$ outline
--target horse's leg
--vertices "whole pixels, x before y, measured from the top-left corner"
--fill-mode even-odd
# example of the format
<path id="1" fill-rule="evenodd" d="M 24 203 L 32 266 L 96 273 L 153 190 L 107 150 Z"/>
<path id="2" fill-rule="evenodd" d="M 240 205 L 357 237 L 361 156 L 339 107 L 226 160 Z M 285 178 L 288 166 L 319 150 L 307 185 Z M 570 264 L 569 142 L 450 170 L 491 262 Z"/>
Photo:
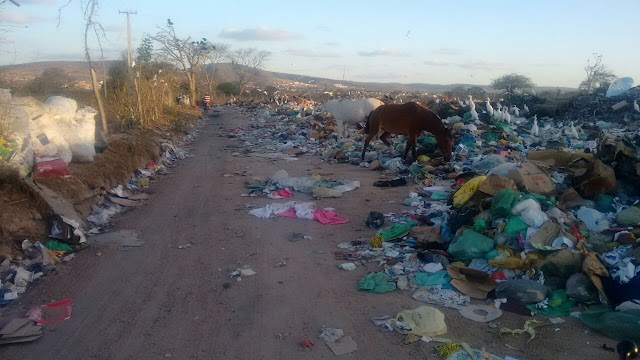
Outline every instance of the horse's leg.
<path id="1" fill-rule="evenodd" d="M 392 145 L 388 140 L 391 134 L 389 132 L 385 131 L 384 131 L 382 135 L 380 136 L 380 140 L 386 145 L 389 147 L 392 147 Z"/>
<path id="2" fill-rule="evenodd" d="M 418 140 L 418 134 L 412 134 L 410 135 L 409 136 L 409 141 L 411 144 L 411 154 L 413 157 L 413 161 L 416 161 L 417 150 L 416 147 L 416 140 Z"/>
<path id="3" fill-rule="evenodd" d="M 338 140 L 339 139 L 343 138 L 344 134 L 344 123 L 342 120 L 338 119 L 336 119 L 336 132 L 338 136 Z"/>
<path id="4" fill-rule="evenodd" d="M 365 154 L 370 142 L 376 134 L 374 133 L 370 133 L 365 139 L 364 145 L 361 157 L 362 160 L 366 159 L 365 158 Z"/>

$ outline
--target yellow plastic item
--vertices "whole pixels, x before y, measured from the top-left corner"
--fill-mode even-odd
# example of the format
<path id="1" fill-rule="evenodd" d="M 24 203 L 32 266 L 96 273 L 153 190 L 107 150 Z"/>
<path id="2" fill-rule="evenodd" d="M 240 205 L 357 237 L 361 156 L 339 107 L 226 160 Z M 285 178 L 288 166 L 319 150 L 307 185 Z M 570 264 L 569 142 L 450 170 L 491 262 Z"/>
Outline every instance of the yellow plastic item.
<path id="1" fill-rule="evenodd" d="M 384 241 L 384 239 L 381 234 L 376 234 L 370 241 L 371 246 L 374 248 L 381 248 Z"/>
<path id="2" fill-rule="evenodd" d="M 425 163 L 431 160 L 430 157 L 429 157 L 425 155 L 421 155 L 417 157 L 417 161 L 420 163 Z"/>
<path id="3" fill-rule="evenodd" d="M 401 322 L 412 330 L 405 330 L 401 328 L 398 328 L 398 332 L 402 334 L 411 334 L 419 336 L 437 336 L 445 334 L 448 331 L 444 319 L 445 317 L 443 313 L 437 309 L 427 306 L 422 306 L 415 309 L 401 311 L 394 319 L 395 322 Z"/>
<path id="4" fill-rule="evenodd" d="M 467 203 L 471 197 L 475 194 L 482 183 L 486 180 L 487 176 L 479 176 L 470 180 L 466 183 L 454 194 L 453 199 L 453 203 L 454 207 L 460 207 Z"/>

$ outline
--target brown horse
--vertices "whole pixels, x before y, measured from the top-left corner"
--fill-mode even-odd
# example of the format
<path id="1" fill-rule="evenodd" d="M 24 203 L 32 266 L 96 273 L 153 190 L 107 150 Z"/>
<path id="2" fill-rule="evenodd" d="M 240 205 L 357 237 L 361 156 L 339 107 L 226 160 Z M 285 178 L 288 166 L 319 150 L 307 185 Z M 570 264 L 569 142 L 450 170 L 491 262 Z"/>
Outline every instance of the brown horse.
<path id="1" fill-rule="evenodd" d="M 364 160 L 365 153 L 371 140 L 382 131 L 384 132 L 378 137 L 388 146 L 391 146 L 387 139 L 392 134 L 407 135 L 408 139 L 403 158 L 406 159 L 409 149 L 412 149 L 413 160 L 416 160 L 416 141 L 421 132 L 426 131 L 436 136 L 437 144 L 446 161 L 451 160 L 453 144 L 454 144 L 451 134 L 442 121 L 435 113 L 415 102 L 409 102 L 404 104 L 395 104 L 383 105 L 374 110 L 369 114 L 364 132 L 368 134 L 365 140 L 362 156 Z"/>

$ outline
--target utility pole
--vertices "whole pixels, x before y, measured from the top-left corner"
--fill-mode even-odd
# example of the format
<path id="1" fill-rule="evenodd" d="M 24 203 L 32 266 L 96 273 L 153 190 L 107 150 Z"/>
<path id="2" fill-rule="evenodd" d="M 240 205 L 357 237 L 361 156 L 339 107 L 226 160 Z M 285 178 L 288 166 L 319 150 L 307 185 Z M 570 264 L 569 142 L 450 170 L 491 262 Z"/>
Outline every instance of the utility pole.
<path id="1" fill-rule="evenodd" d="M 130 15 L 134 15 L 137 14 L 137 11 L 133 11 L 129 10 L 127 11 L 123 11 L 119 10 L 120 15 L 121 14 L 126 14 L 127 16 L 127 33 L 128 49 L 127 53 L 128 57 L 128 68 L 131 69 L 132 61 L 132 49 L 131 34 Z"/>

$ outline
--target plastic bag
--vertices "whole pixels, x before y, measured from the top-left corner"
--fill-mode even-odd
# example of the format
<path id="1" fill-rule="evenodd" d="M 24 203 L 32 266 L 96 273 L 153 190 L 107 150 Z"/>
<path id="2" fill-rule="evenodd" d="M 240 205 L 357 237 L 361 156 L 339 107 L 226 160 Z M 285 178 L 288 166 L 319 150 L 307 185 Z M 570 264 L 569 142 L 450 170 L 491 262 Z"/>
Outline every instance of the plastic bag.
<path id="1" fill-rule="evenodd" d="M 526 304 L 532 304 L 542 302 L 547 296 L 549 290 L 546 286 L 536 281 L 525 279 L 516 279 L 504 281 L 499 283 L 496 289 L 496 298 L 505 298 L 519 301 Z"/>
<path id="2" fill-rule="evenodd" d="M 586 325 L 598 332 L 613 339 L 620 341 L 629 340 L 636 342 L 640 342 L 640 314 L 633 312 L 611 311 L 607 306 L 595 306 L 581 313 L 580 320 Z"/>
<path id="3" fill-rule="evenodd" d="M 470 261 L 476 258 L 484 258 L 488 252 L 490 252 L 495 246 L 494 240 L 486 236 L 469 229 L 463 231 L 461 236 L 453 240 L 449 247 L 448 252 L 454 259 L 466 262 Z"/>
<path id="4" fill-rule="evenodd" d="M 425 286 L 438 285 L 447 285 L 451 281 L 451 277 L 446 270 L 441 270 L 431 273 L 423 272 L 419 272 L 415 273 L 414 281 L 416 285 L 421 287 Z"/>
<path id="5" fill-rule="evenodd" d="M 497 166 L 490 170 L 487 175 L 493 175 L 506 176 L 513 170 L 517 169 L 517 167 L 518 167 L 516 163 L 505 163 Z"/>
<path id="6" fill-rule="evenodd" d="M 630 77 L 624 77 L 618 79 L 611 83 L 606 93 L 606 97 L 612 97 L 624 94 L 626 92 L 633 87 L 634 80 Z"/>
<path id="7" fill-rule="evenodd" d="M 400 334 L 410 334 L 418 336 L 439 336 L 445 334 L 447 331 L 444 314 L 437 309 L 427 306 L 422 306 L 415 309 L 401 311 L 394 319 L 392 323 Z"/>
<path id="8" fill-rule="evenodd" d="M 396 284 L 390 276 L 386 274 L 381 272 L 371 273 L 364 276 L 358 281 L 358 290 L 362 291 L 366 291 L 372 293 L 384 293 L 394 291 L 396 288 Z"/>
<path id="9" fill-rule="evenodd" d="M 386 241 L 392 240 L 403 237 L 408 234 L 409 230 L 412 229 L 410 225 L 396 223 L 387 228 L 383 229 L 379 233 L 383 238 Z"/>
<path id="10" fill-rule="evenodd" d="M 467 203 L 471 197 L 475 194 L 482 183 L 486 180 L 486 176 L 479 176 L 470 180 L 463 185 L 453 196 L 453 207 L 460 207 Z"/>
<path id="11" fill-rule="evenodd" d="M 491 213 L 496 217 L 505 217 L 511 214 L 511 211 L 515 202 L 518 198 L 519 195 L 511 189 L 504 189 L 497 192 L 492 199 L 491 208 Z"/>
<path id="12" fill-rule="evenodd" d="M 508 234 L 511 235 L 515 235 L 519 232 L 523 233 L 527 233 L 526 232 L 528 228 L 528 224 L 524 222 L 522 218 L 518 216 L 511 216 L 508 220 L 508 221 L 503 231 Z"/>
<path id="13" fill-rule="evenodd" d="M 584 303 L 592 303 L 598 301 L 598 292 L 594 285 L 584 273 L 575 273 L 569 277 L 566 283 L 566 293 L 568 297 L 576 301 Z"/>
<path id="14" fill-rule="evenodd" d="M 576 212 L 576 216 L 586 225 L 588 230 L 598 232 L 600 232 L 610 227 L 609 221 L 607 220 L 606 215 L 594 209 L 588 208 L 583 206 Z"/>
<path id="15" fill-rule="evenodd" d="M 548 220 L 547 215 L 542 211 L 539 203 L 532 199 L 528 199 L 520 202 L 513 207 L 512 213 L 521 217 L 524 222 L 531 227 L 535 228 L 539 228 L 544 222 Z"/>
<path id="16" fill-rule="evenodd" d="M 472 165 L 472 169 L 478 171 L 489 171 L 506 162 L 504 156 L 493 154 L 477 162 Z"/>
<path id="17" fill-rule="evenodd" d="M 566 316 L 570 315 L 572 309 L 575 304 L 573 300 L 569 299 L 564 289 L 560 289 L 552 292 L 551 296 L 549 297 L 547 307 L 536 307 L 536 305 L 529 305 L 527 306 L 533 313 L 548 316 Z"/>

